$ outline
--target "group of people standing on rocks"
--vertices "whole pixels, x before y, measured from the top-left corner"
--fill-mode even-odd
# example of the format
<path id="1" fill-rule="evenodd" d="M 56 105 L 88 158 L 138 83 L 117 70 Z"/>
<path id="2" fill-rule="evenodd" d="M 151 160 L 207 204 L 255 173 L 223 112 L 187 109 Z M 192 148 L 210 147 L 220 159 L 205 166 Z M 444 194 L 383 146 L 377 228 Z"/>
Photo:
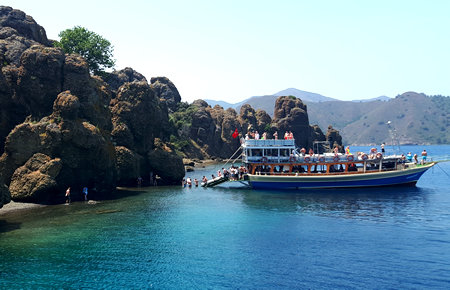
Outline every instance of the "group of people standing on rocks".
<path id="1" fill-rule="evenodd" d="M 149 174 L 149 186 L 157 186 L 157 183 L 159 179 L 161 179 L 158 175 L 154 175 L 153 171 L 152 170 Z M 138 187 L 141 187 L 143 185 L 144 181 L 144 180 L 140 175 L 137 179 L 137 183 Z"/>
<path id="2" fill-rule="evenodd" d="M 249 132 L 245 134 L 245 140 L 255 139 L 256 140 L 267 140 L 268 133 L 266 132 L 264 132 L 260 137 L 260 135 L 257 130 L 253 132 Z M 286 131 L 284 135 L 284 139 L 287 140 L 294 139 L 292 131 Z M 273 139 L 278 140 L 278 133 L 276 130 L 273 134 Z"/>

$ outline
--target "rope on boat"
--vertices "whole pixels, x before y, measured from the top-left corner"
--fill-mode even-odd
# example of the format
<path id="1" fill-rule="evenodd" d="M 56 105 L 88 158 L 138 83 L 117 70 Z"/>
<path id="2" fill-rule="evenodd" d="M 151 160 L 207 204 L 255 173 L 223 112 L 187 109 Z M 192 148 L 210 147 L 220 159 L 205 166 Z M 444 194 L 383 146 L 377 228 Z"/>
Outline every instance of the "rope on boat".
<path id="1" fill-rule="evenodd" d="M 221 166 L 225 167 L 230 161 L 233 157 L 242 147 L 241 145 L 231 156 L 226 162 L 224 165 L 219 165 L 219 167 Z M 235 159 L 234 158 L 233 164 L 242 154 L 242 153 Z"/>
<path id="2" fill-rule="evenodd" d="M 450 176 L 442 167 L 441 168 L 439 163 L 435 164 L 437 165 L 437 167 L 441 169 L 444 173 L 445 174 L 450 178 Z"/>

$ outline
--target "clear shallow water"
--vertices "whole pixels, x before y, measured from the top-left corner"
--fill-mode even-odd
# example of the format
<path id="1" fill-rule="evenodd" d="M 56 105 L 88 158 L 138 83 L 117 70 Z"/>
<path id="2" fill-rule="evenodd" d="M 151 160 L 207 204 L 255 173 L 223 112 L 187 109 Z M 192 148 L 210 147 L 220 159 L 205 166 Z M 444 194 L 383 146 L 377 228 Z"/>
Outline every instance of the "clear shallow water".
<path id="1" fill-rule="evenodd" d="M 0 288 L 220 288 L 435 288 L 448 289 L 450 285 L 450 180 L 450 163 L 443 163 L 425 173 L 416 187 L 396 188 L 276 192 L 229 188 L 216 188 L 212 189 L 171 187 L 130 190 L 126 197 L 93 205 L 77 203 L 34 209 L 18 214 L 0 215 Z M 428 153 L 443 156 L 450 153 L 450 146 L 426 146 Z M 190 177 L 200 177 L 210 173 L 215 169 L 208 168 L 191 173 Z M 413 151 L 420 152 L 422 147 L 412 147 Z"/>

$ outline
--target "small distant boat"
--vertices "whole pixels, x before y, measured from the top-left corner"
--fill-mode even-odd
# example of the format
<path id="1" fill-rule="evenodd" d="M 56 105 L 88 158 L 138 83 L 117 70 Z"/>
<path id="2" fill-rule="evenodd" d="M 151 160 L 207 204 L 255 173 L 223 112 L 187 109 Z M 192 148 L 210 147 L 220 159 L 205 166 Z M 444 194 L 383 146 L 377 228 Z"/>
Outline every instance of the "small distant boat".
<path id="1" fill-rule="evenodd" d="M 244 178 L 253 189 L 295 189 L 318 188 L 341 188 L 409 185 L 414 186 L 422 175 L 430 168 L 434 166 L 437 162 L 430 162 L 423 164 L 418 164 L 405 160 L 403 155 L 386 155 L 374 152 L 368 155 L 363 153 L 357 155 L 337 153 L 319 153 L 306 154 L 297 150 L 294 139 L 286 140 L 251 140 L 242 140 L 242 161 L 245 165 L 246 171 Z M 217 184 L 227 181 L 220 180 Z M 215 182 L 209 185 L 216 186 Z"/>

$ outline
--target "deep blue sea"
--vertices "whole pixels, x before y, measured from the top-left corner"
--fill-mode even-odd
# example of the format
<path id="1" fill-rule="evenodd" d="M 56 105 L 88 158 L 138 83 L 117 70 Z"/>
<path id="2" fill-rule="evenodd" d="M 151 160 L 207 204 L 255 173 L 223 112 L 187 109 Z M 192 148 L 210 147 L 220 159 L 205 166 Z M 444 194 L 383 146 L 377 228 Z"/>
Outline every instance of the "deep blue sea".
<path id="1" fill-rule="evenodd" d="M 94 204 L 76 202 L 69 205 L 57 205 L 1 215 L 0 208 L 0 288 L 105 288 L 210 289 L 233 288 L 256 289 L 320 289 L 343 288 L 382 289 L 450 289 L 450 162 L 439 164 L 424 174 L 416 187 L 290 191 L 256 191 L 240 188 L 211 188 L 154 187 L 122 190 L 123 197 Z M 442 146 L 404 146 L 401 150 L 420 153 L 426 147 L 430 158 L 450 159 L 450 145 Z M 197 170 L 186 175 L 194 178 L 213 173 L 218 167 L 214 166 Z M 355 147 L 351 150 L 367 150 L 367 147 Z"/>

